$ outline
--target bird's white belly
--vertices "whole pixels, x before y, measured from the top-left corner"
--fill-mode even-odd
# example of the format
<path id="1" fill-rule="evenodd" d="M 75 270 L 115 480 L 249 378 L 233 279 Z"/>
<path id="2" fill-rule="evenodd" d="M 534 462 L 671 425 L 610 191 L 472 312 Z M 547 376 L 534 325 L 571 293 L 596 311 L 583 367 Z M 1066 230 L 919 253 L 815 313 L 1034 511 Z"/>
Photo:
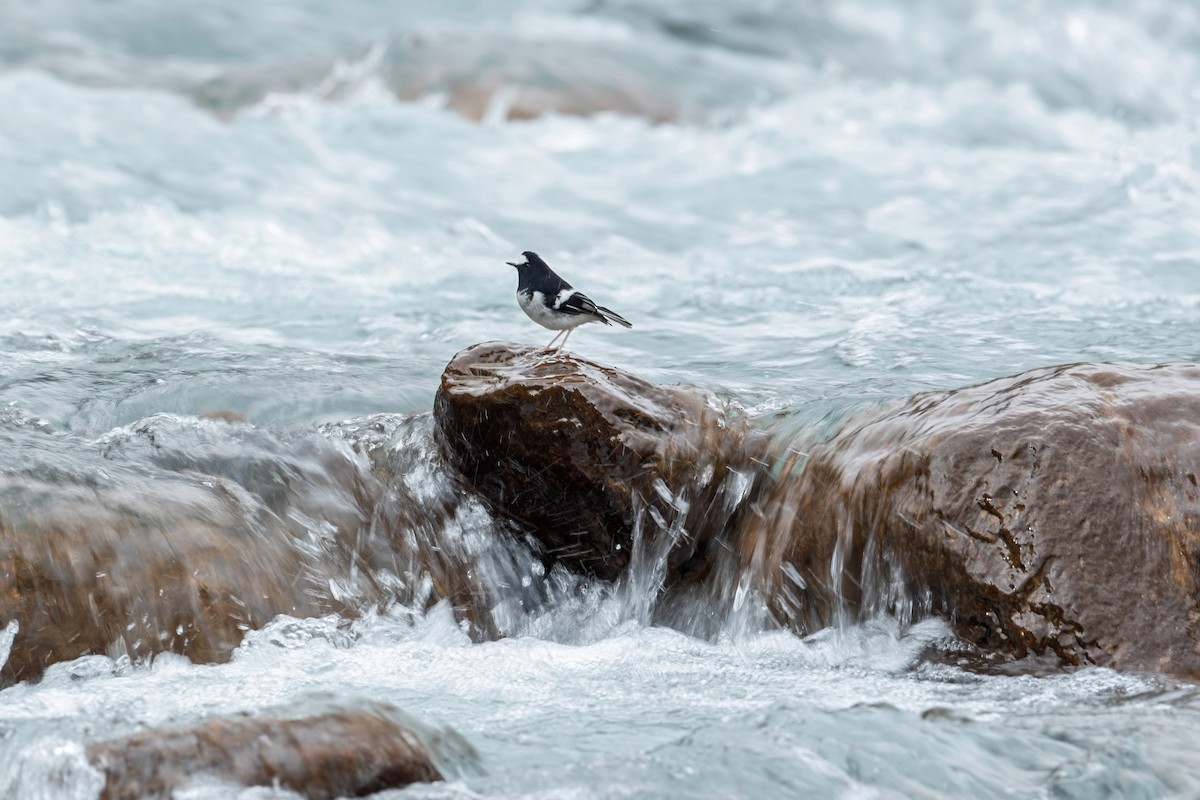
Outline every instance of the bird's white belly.
<path id="1" fill-rule="evenodd" d="M 535 291 L 530 295 L 517 291 L 518 302 L 523 311 L 534 321 L 546 328 L 553 330 L 563 330 L 570 329 L 589 322 L 596 321 L 595 317 L 585 314 L 566 314 L 554 311 L 546 306 L 544 295 L 540 292 Z"/>

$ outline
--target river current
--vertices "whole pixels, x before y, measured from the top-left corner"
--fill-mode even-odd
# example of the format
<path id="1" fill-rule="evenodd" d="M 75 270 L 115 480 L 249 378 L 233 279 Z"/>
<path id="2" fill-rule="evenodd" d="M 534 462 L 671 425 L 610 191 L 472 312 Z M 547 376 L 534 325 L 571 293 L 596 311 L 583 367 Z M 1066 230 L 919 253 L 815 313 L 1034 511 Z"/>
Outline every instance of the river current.
<path id="1" fill-rule="evenodd" d="M 433 3 L 48 0 L 0 3 L 0 426 L 47 429 L 99 449 L 132 437 L 147 417 L 203 433 L 209 411 L 237 412 L 251 429 L 283 441 L 373 414 L 428 413 L 443 365 L 465 346 L 492 339 L 540 344 L 551 337 L 517 309 L 511 260 L 532 249 L 592 297 L 634 322 L 633 330 L 586 326 L 571 336 L 572 351 L 659 382 L 711 389 L 761 425 L 816 436 L 865 406 L 1062 362 L 1200 360 L 1200 8 L 1186 0 L 977 2 L 622 0 Z M 248 635 L 229 664 L 199 665 L 169 654 L 141 663 L 110 652 L 52 667 L 42 680 L 0 690 L 0 797 L 95 798 L 100 784 L 83 759 L 83 742 L 149 727 L 321 698 L 387 700 L 430 727 L 452 729 L 475 751 L 446 755 L 451 781 L 380 794 L 392 798 L 811 797 L 1194 797 L 1200 795 L 1199 687 L 1149 676 L 1030 666 L 988 675 L 924 657 L 952 632 L 944 620 L 869 619 L 800 637 L 742 615 L 708 640 L 650 624 L 636 581 L 620 587 L 576 586 L 559 601 L 504 615 L 504 639 L 473 640 L 445 606 L 397 605 L 348 620 L 279 618 Z M 186 797 L 293 798 L 284 789 L 199 785 Z M 0 454 L 0 472 L 25 468 L 38 452 Z M 427 422 L 416 421 L 411 449 L 432 458 Z M 92 469 L 66 451 L 51 456 L 66 471 Z M 415 465 L 408 482 L 436 481 Z"/>

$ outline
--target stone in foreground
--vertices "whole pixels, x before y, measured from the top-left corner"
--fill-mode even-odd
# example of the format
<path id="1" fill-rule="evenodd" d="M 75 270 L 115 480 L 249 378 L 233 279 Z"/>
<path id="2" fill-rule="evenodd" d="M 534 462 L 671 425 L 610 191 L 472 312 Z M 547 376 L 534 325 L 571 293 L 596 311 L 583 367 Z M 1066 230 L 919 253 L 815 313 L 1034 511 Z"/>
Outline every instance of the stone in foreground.
<path id="1" fill-rule="evenodd" d="M 88 760 L 104 774 L 105 784 L 100 800 L 136 800 L 172 797 L 175 791 L 194 781 L 218 781 L 247 787 L 279 785 L 314 800 L 362 796 L 415 783 L 443 780 L 428 750 L 403 717 L 391 705 L 376 704 L 352 709 L 330 709 L 297 718 L 243 715 L 209 720 L 192 726 L 156 729 L 88 746 Z"/>

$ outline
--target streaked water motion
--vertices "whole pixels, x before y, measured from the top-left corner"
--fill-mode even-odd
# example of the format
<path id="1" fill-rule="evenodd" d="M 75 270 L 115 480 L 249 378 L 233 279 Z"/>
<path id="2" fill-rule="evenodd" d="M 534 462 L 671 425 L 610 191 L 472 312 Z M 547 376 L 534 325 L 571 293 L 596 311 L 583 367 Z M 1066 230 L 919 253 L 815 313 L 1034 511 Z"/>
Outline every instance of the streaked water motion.
<path id="1" fill-rule="evenodd" d="M 630 332 L 589 327 L 571 339 L 572 350 L 661 382 L 701 385 L 803 443 L 865 405 L 1061 362 L 1200 360 L 1200 152 L 1196 144 L 1200 11 L 1182 0 L 1032 2 L 674 2 L 369 3 L 53 3 L 0 5 L 0 467 L 4 473 L 121 482 L 124 470 L 201 471 L 264 487 L 281 470 L 302 500 L 287 519 L 316 564 L 339 557 L 321 517 L 360 481 L 382 496 L 436 503 L 449 491 L 432 453 L 427 412 L 444 363 L 475 341 L 545 339 L 513 304 L 511 259 L 531 248 L 638 323 Z M 984 675 L 926 657 L 951 635 L 944 620 L 872 616 L 801 637 L 777 630 L 734 580 L 719 630 L 704 638 L 653 625 L 660 554 L 647 553 L 627 580 L 613 587 L 554 572 L 494 532 L 486 510 L 466 504 L 437 529 L 409 530 L 415 566 L 446 553 L 474 565 L 467 582 L 484 601 L 475 624 L 428 598 L 433 575 L 391 563 L 393 603 L 369 606 L 360 619 L 281 617 L 250 633 L 228 665 L 103 653 L 52 667 L 43 680 L 0 690 L 0 795 L 93 798 L 98 788 L 80 743 L 145 727 L 327 695 L 388 700 L 432 726 L 453 728 L 479 753 L 447 786 L 414 787 L 393 797 L 1188 796 L 1200 793 L 1200 701 L 1193 686 L 1100 670 Z M 200 417 L 216 410 L 245 415 L 231 426 Z M 228 797 L 227 788 L 199 786 L 189 797 Z M 250 789 L 242 798 L 289 796 L 281 790 Z"/>

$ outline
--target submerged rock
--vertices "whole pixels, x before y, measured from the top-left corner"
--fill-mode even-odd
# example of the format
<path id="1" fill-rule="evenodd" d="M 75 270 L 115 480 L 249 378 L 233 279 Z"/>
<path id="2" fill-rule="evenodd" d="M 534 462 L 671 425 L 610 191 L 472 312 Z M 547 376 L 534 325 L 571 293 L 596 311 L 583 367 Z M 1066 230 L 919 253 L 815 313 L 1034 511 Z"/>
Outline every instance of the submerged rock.
<path id="1" fill-rule="evenodd" d="M 640 117 L 656 123 L 681 121 L 688 116 L 681 99 L 669 86 L 668 58 L 659 53 L 616 51 L 608 47 L 571 42 L 540 41 L 531 45 L 514 47 L 512 41 L 500 42 L 491 37 L 450 36 L 416 36 L 391 44 L 383 70 L 384 81 L 398 98 L 411 101 L 440 92 L 449 108 L 476 122 L 489 119 L 528 120 L 551 114 L 582 116 L 611 113 Z M 692 63 L 692 70 L 704 70 L 710 86 L 729 82 L 705 64 Z"/>
<path id="2" fill-rule="evenodd" d="M 159 652 L 178 652 L 198 663 L 226 661 L 248 631 L 259 628 L 276 616 L 356 615 L 361 609 L 398 604 L 418 610 L 446 600 L 476 639 L 502 635 L 513 606 L 533 607 L 535 601 L 517 590 L 498 598 L 496 587 L 518 585 L 534 558 L 483 534 L 492 525 L 481 503 L 456 495 L 453 482 L 427 461 L 433 456 L 428 416 L 404 419 L 393 414 L 287 435 L 236 423 L 159 414 L 90 442 L 18 419 L 0 419 L 0 626 L 1 682 L 37 679 L 48 665 L 95 653 L 140 662 Z"/>
<path id="3" fill-rule="evenodd" d="M 605 579 L 617 578 L 637 556 L 635 536 L 643 547 L 669 546 L 668 582 L 713 567 L 723 539 L 736 529 L 758 468 L 755 461 L 764 443 L 737 418 L 726 413 L 713 399 L 688 390 L 658 386 L 621 371 L 563 353 L 543 353 L 540 348 L 487 342 L 457 354 L 444 371 L 434 410 L 439 440 L 449 461 L 496 510 L 533 534 L 548 558 Z"/>
<path id="4" fill-rule="evenodd" d="M 686 49 L 663 46 L 647 49 L 615 47 L 605 43 L 540 36 L 529 39 L 426 30 L 353 52 L 241 65 L 227 65 L 197 81 L 187 76 L 160 75 L 137 76 L 136 81 L 184 92 L 202 107 L 226 117 L 265 102 L 266 109 L 291 94 L 322 102 L 343 102 L 383 88 L 402 101 L 435 102 L 473 121 L 528 120 L 551 114 L 587 117 L 609 113 L 640 118 L 653 123 L 700 121 L 708 116 L 707 109 L 739 107 L 782 90 L 778 80 L 751 67 L 700 57 Z M 678 75 L 684 68 L 693 79 L 681 82 Z"/>
<path id="5" fill-rule="evenodd" d="M 327 709 L 301 716 L 254 715 L 245 714 L 208 720 L 191 726 L 151 729 L 127 737 L 91 744 L 87 749 L 88 760 L 104 774 L 105 783 L 100 800 L 140 800 L 144 798 L 167 798 L 191 782 L 216 781 L 247 787 L 278 785 L 314 800 L 366 795 L 419 782 L 432 782 L 444 779 L 426 745 L 397 709 L 382 703 L 360 707 Z"/>
<path id="6" fill-rule="evenodd" d="M 777 483 L 766 503 L 767 519 L 754 521 L 741 535 L 769 540 L 767 569 L 779 613 L 810 625 L 832 622 L 839 608 L 929 611 L 949 616 L 961 636 L 986 651 L 1015 655 L 1054 654 L 1065 665 L 1094 664 L 1200 678 L 1200 365 L 1079 364 L 1038 370 L 951 392 L 922 395 L 894 407 L 856 416 L 828 441 L 814 448 L 799 476 Z M 798 573 L 805 588 L 786 578 Z"/>
<path id="7" fill-rule="evenodd" d="M 70 486 L 20 477 L 0 478 L 0 621 L 15 620 L 19 628 L 2 675 L 8 682 L 38 677 L 47 665 L 92 653 L 139 658 L 159 651 L 179 652 L 198 662 L 224 661 L 249 629 L 259 627 L 281 612 L 303 616 L 328 613 L 335 605 L 301 578 L 305 561 L 284 530 L 265 519 L 248 519 L 238 498 L 223 489 L 178 479 L 102 486 Z"/>

